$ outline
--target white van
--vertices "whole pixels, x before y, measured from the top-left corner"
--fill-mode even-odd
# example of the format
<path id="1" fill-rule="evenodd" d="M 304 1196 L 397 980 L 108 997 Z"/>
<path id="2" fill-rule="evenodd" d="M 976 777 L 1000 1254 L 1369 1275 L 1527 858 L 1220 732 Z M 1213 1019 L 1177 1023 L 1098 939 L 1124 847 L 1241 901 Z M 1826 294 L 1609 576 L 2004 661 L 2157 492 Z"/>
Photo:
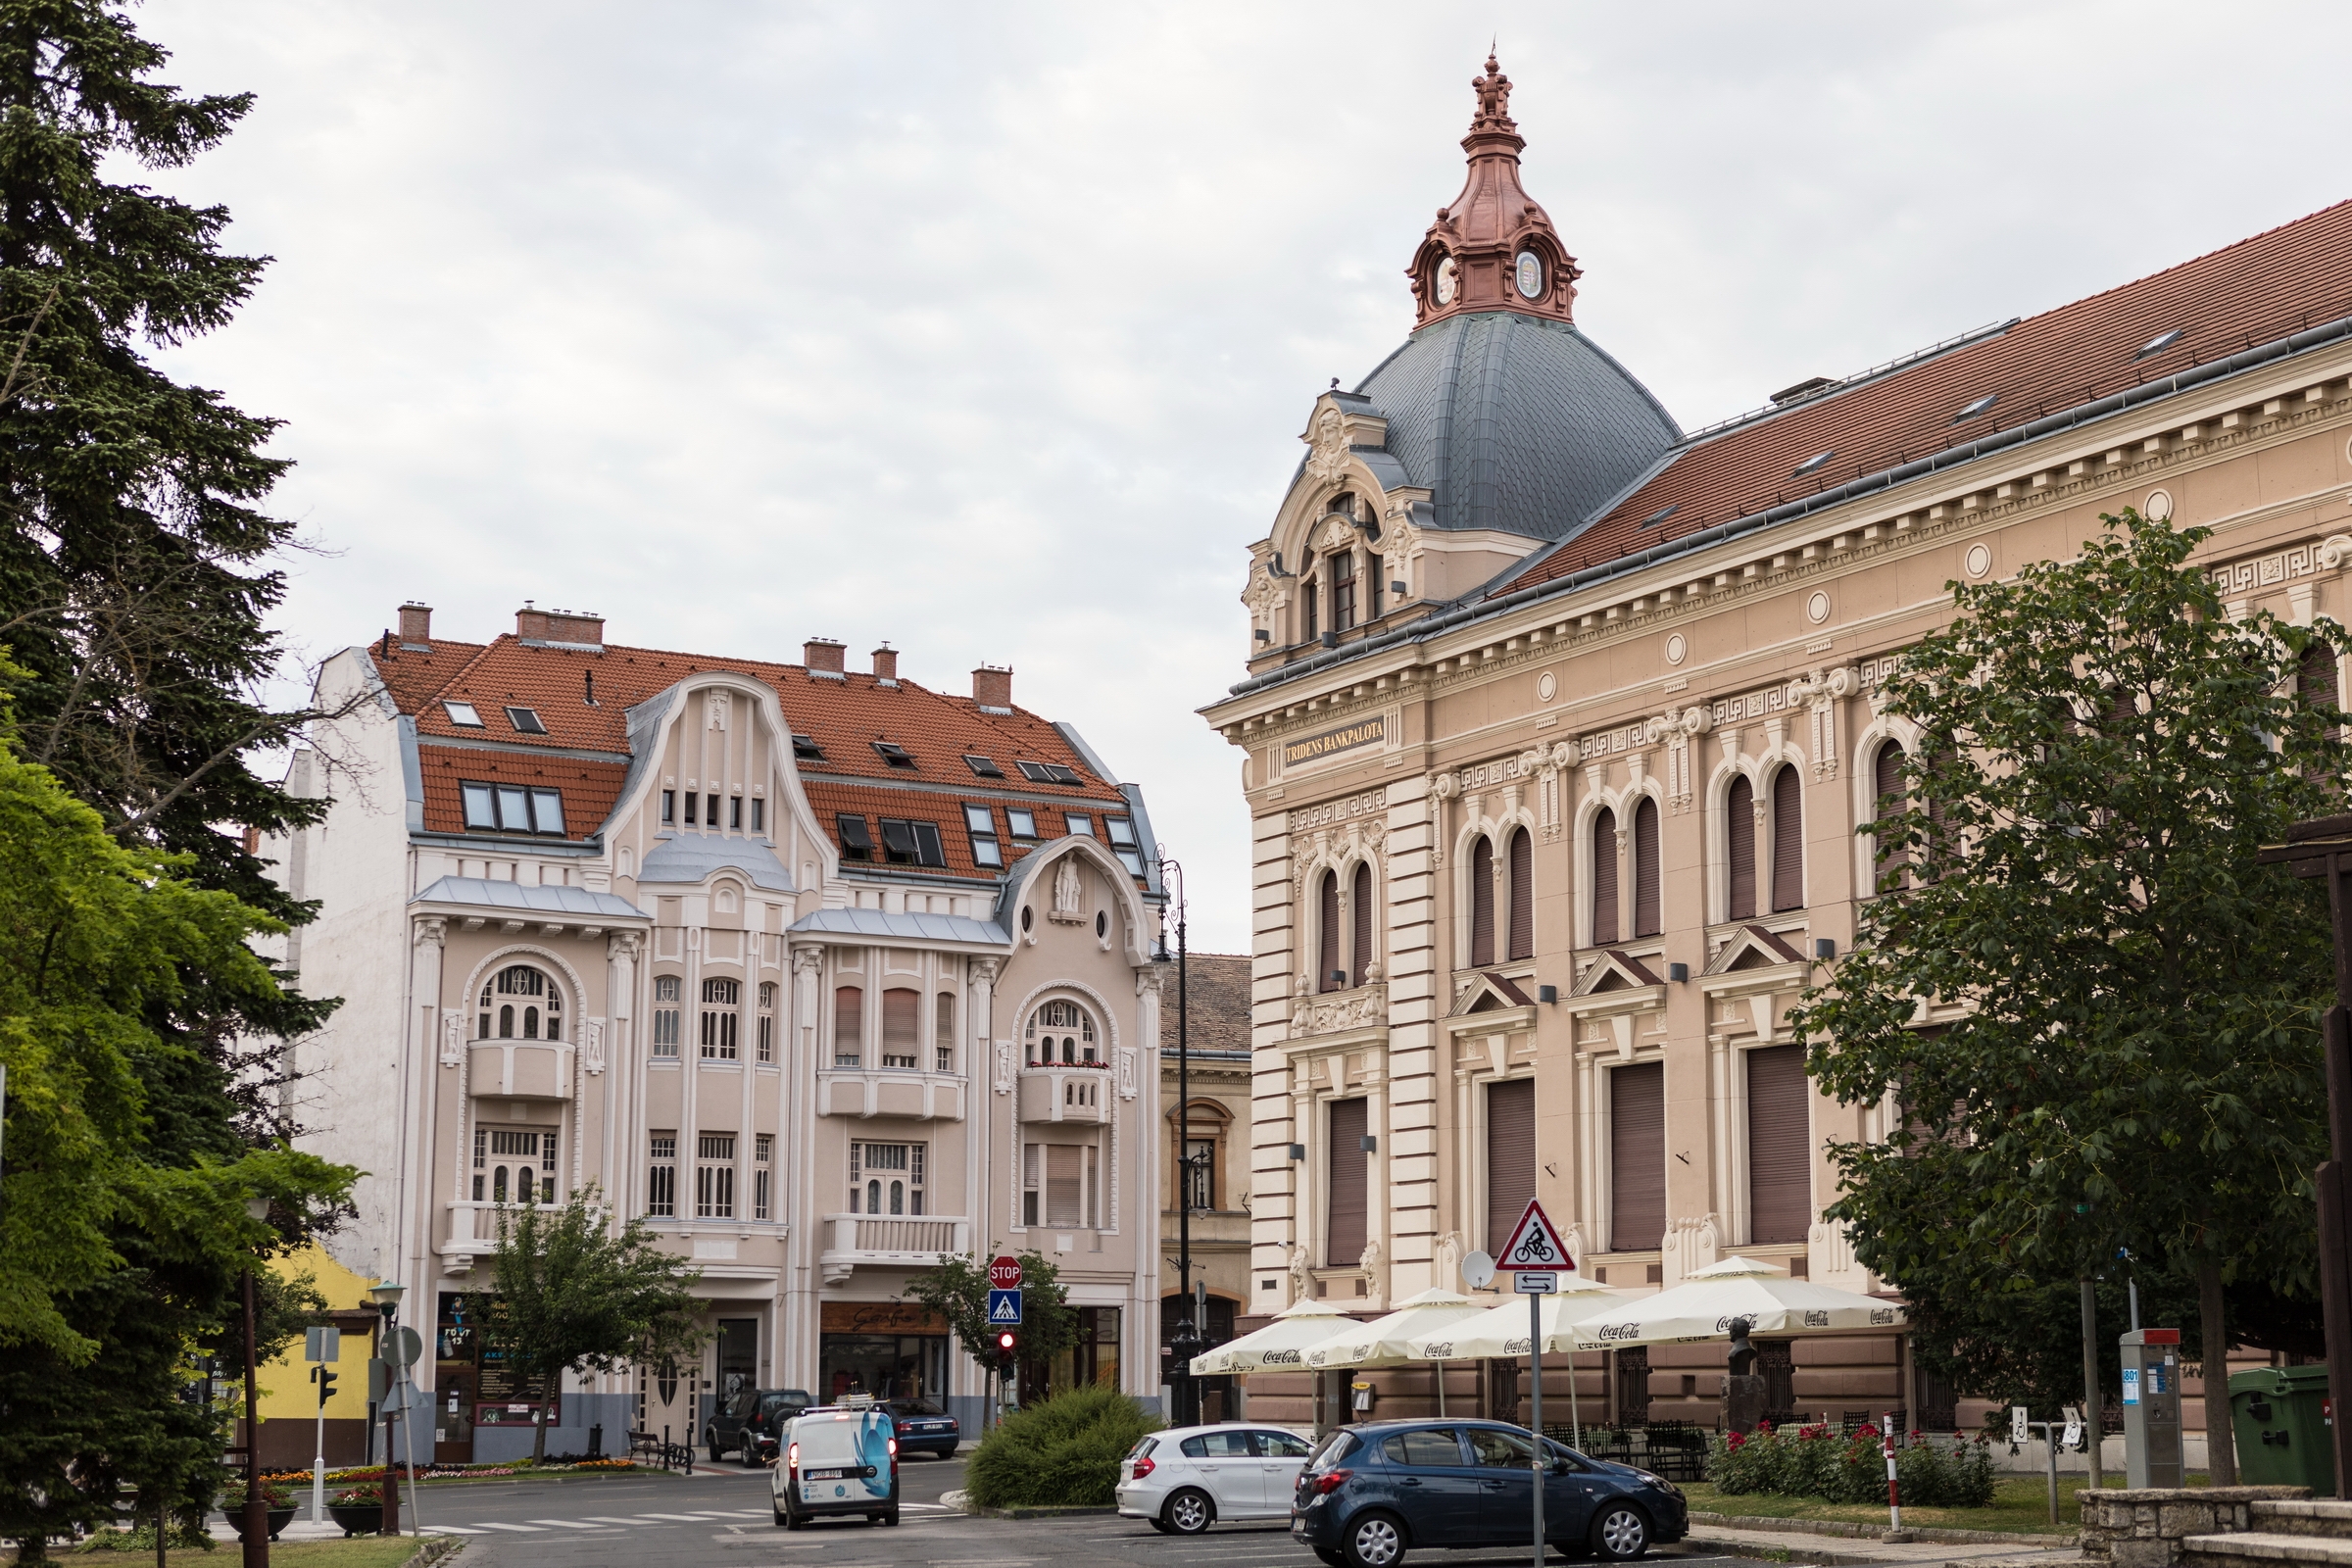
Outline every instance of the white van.
<path id="1" fill-rule="evenodd" d="M 866 1404 L 856 1406 L 819 1406 L 803 1412 L 785 1427 L 782 1449 L 770 1475 L 774 1522 L 795 1531 L 820 1517 L 863 1514 L 868 1522 L 895 1526 L 900 1522 L 899 1464 L 895 1423 L 889 1411 Z"/>

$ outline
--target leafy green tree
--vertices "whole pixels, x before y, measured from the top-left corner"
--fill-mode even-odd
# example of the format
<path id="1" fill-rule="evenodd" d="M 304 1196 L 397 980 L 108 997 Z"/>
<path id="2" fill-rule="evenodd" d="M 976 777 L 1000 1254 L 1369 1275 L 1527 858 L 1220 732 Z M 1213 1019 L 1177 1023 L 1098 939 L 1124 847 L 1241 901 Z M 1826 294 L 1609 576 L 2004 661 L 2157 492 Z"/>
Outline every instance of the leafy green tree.
<path id="1" fill-rule="evenodd" d="M 2189 554 L 2208 534 L 2124 513 L 2074 561 L 2030 566 L 2014 582 L 1955 587 L 1956 618 L 1907 652 L 1884 690 L 1884 710 L 1918 726 L 1899 800 L 1883 801 L 1875 827 L 1885 876 L 1859 921 L 1854 950 L 1792 1014 L 1822 1088 L 1846 1103 L 1898 1102 L 1904 1124 L 1879 1141 L 1835 1148 L 1845 1191 L 1828 1214 L 1850 1227 L 1859 1258 L 1918 1302 L 1923 1322 L 1957 1330 L 1943 1351 L 1964 1375 L 2006 1312 L 2112 1268 L 2121 1249 L 2196 1284 L 2204 1350 L 2215 1363 L 2229 1342 L 2223 1288 L 2235 1279 L 2290 1298 L 2313 1296 L 2316 1256 L 2310 1174 L 2327 1150 L 2318 1018 L 2332 987 L 2325 894 L 2255 856 L 2296 820 L 2328 812 L 2351 759 L 2332 699 L 2331 624 L 2306 629 L 2262 612 L 2233 621 Z M 2233 1476 L 2225 1400 L 2210 1401 L 2215 1482 Z M 2322 701 L 2298 690 L 2307 656 L 2329 676 Z"/>
<path id="2" fill-rule="evenodd" d="M 222 1117 L 220 1068 L 158 1020 L 168 1017 L 195 972 L 220 994 L 267 994 L 276 982 L 246 942 L 276 924 L 224 893 L 196 889 L 178 878 L 185 859 L 122 846 L 47 773 L 0 747 L 0 1057 L 9 1078 L 0 1170 L 0 1532 L 37 1558 L 42 1537 L 111 1517 L 118 1483 L 183 1510 L 210 1500 L 220 1432 L 179 1395 L 199 1349 L 242 1355 L 242 1273 L 310 1231 L 346 1200 L 356 1172 L 286 1147 L 250 1147 Z M 250 1197 L 269 1200 L 268 1221 L 246 1216 Z"/>
<path id="3" fill-rule="evenodd" d="M 987 1369 L 998 1366 L 996 1340 L 1000 1329 L 987 1320 L 988 1265 L 996 1254 L 995 1243 L 988 1250 L 970 1256 L 942 1253 L 935 1267 L 916 1273 L 900 1298 L 926 1306 L 944 1317 L 965 1353 Z M 1035 1250 L 1016 1254 L 1023 1272 L 1023 1321 L 1017 1331 L 1020 1357 L 1025 1361 L 1042 1361 L 1077 1343 L 1079 1328 L 1078 1312 L 1067 1304 L 1067 1288 L 1059 1283 L 1057 1267 Z"/>
<path id="4" fill-rule="evenodd" d="M 704 1337 L 692 1320 L 702 1305 L 691 1290 L 700 1272 L 661 1249 L 635 1218 L 616 1226 L 593 1184 L 556 1207 L 528 1203 L 497 1210 L 497 1246 L 490 1258 L 495 1294 L 488 1298 L 484 1331 L 491 1344 L 505 1351 L 514 1375 L 540 1399 L 535 1422 L 533 1461 L 545 1458 L 546 1400 L 556 1393 L 561 1372 L 613 1371 L 623 1363 L 657 1362 L 697 1349 Z"/>

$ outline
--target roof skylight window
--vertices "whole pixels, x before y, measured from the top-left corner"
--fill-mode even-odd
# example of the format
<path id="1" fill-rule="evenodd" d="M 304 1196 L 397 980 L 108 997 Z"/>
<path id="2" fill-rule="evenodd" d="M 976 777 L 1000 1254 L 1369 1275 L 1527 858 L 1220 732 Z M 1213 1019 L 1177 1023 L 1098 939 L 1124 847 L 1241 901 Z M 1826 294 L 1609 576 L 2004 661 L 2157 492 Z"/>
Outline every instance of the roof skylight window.
<path id="1" fill-rule="evenodd" d="M 976 776 L 992 778 L 1001 778 L 1004 776 L 1000 766 L 990 758 L 974 754 L 964 754 L 963 759 Z"/>
<path id="2" fill-rule="evenodd" d="M 1641 525 L 1644 529 L 1657 526 L 1679 510 L 1679 503 L 1667 505 L 1646 517 Z"/>
<path id="3" fill-rule="evenodd" d="M 808 735 L 796 733 L 791 737 L 796 760 L 825 760 L 825 755 L 813 738 Z"/>
<path id="4" fill-rule="evenodd" d="M 1804 461 L 1793 469 L 1792 477 L 1801 477 L 1819 470 L 1827 465 L 1835 455 L 1834 450 L 1822 452 Z"/>
<path id="5" fill-rule="evenodd" d="M 915 760 L 902 747 L 894 743 L 878 740 L 871 743 L 874 750 L 891 767 L 901 769 L 914 769 L 917 765 Z"/>
<path id="6" fill-rule="evenodd" d="M 1077 785 L 1083 782 L 1077 773 L 1066 765 L 1026 760 L 1017 760 L 1016 764 L 1026 778 L 1033 782 L 1071 785 Z"/>
<path id="7" fill-rule="evenodd" d="M 1987 394 L 1973 401 L 1965 406 L 1955 415 L 1952 422 L 1957 423 L 1973 418 L 1990 410 L 1998 402 L 1998 394 Z"/>
<path id="8" fill-rule="evenodd" d="M 473 704 L 452 700 L 444 700 L 442 704 L 450 721 L 457 726 L 480 728 L 485 727 L 477 710 Z"/>
<path id="9" fill-rule="evenodd" d="M 2184 336 L 2184 329 L 2174 328 L 2156 336 L 2140 347 L 2134 359 L 2145 358 L 2163 351 L 2175 345 Z"/>
<path id="10" fill-rule="evenodd" d="M 549 732 L 535 710 L 523 707 L 508 706 L 505 710 L 514 731 L 518 733 L 544 735 Z"/>

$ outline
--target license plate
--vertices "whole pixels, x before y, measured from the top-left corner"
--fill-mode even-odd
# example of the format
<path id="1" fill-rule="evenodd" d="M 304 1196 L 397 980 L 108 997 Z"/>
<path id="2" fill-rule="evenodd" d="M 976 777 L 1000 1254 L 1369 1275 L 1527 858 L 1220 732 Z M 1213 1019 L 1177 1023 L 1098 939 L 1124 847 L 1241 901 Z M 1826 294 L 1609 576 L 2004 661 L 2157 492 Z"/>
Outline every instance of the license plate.
<path id="1" fill-rule="evenodd" d="M 845 1478 L 852 1473 L 848 1469 L 836 1468 L 834 1469 L 814 1469 L 804 1472 L 804 1479 L 810 1481 L 836 1480 Z"/>

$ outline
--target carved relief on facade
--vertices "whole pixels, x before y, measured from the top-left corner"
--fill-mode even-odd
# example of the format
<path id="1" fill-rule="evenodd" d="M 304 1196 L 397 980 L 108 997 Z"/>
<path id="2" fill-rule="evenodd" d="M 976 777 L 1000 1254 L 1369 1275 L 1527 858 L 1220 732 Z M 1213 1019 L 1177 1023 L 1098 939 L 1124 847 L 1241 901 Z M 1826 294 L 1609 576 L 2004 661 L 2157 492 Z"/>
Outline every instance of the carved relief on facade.
<path id="1" fill-rule="evenodd" d="M 1086 917 L 1083 908 L 1083 885 L 1077 856 L 1065 856 L 1056 867 L 1052 887 L 1053 902 L 1049 916 L 1052 920 L 1069 924 L 1082 923 Z"/>
<path id="2" fill-rule="evenodd" d="M 461 1065 L 465 1056 L 466 1031 L 465 1014 L 461 1009 L 445 1009 L 442 1020 L 442 1044 L 439 1057 L 441 1065 L 453 1067 Z"/>
<path id="3" fill-rule="evenodd" d="M 995 1068 L 993 1082 L 994 1092 L 1000 1095 L 1010 1095 L 1014 1086 L 1015 1058 L 1013 1042 L 1008 1041 L 998 1041 L 995 1048 Z"/>
<path id="4" fill-rule="evenodd" d="M 1662 1242 L 1664 1283 L 1669 1289 L 1693 1270 L 1720 1261 L 1720 1235 L 1715 1214 L 1711 1212 L 1702 1215 L 1673 1219 Z"/>
<path id="5" fill-rule="evenodd" d="M 1119 1047 L 1114 1052 L 1114 1073 L 1119 1099 L 1134 1100 L 1139 1092 L 1136 1049 L 1128 1047 Z"/>
<path id="6" fill-rule="evenodd" d="M 1318 410 L 1306 438 L 1311 450 L 1304 466 L 1308 478 L 1325 483 L 1336 481 L 1346 470 L 1349 456 L 1349 445 L 1346 417 L 1338 408 L 1327 405 Z"/>
<path id="7" fill-rule="evenodd" d="M 1810 725 L 1809 746 L 1813 758 L 1812 774 L 1817 782 L 1836 777 L 1838 764 L 1838 748 L 1836 718 L 1838 702 L 1862 690 L 1862 673 L 1852 666 L 1838 666 L 1823 670 L 1815 670 L 1789 683 L 1790 700 L 1806 704 Z"/>
<path id="8" fill-rule="evenodd" d="M 1387 985 L 1377 978 L 1349 992 L 1316 995 L 1307 992 L 1301 976 L 1299 993 L 1294 1000 L 1291 1037 L 1301 1038 L 1384 1024 L 1388 1021 Z"/>
<path id="9" fill-rule="evenodd" d="M 583 1024 L 581 1059 L 584 1070 L 591 1075 L 602 1075 L 606 1065 L 605 1037 L 605 1025 L 602 1019 L 590 1019 Z"/>

